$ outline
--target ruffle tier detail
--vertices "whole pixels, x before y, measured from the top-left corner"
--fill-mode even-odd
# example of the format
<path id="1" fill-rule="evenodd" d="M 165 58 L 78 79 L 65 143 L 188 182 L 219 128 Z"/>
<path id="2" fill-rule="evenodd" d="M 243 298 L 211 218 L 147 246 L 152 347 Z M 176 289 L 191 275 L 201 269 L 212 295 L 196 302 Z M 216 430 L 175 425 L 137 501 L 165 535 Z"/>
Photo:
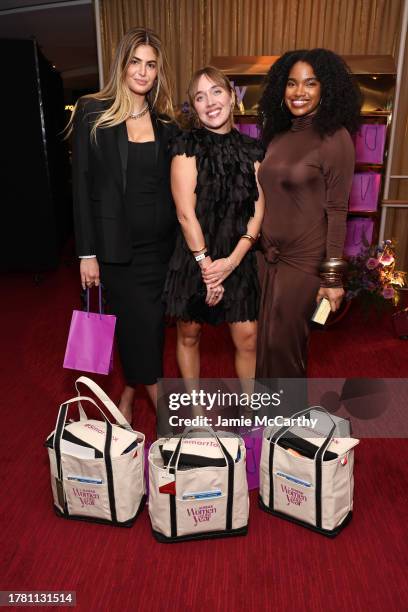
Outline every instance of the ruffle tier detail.
<path id="1" fill-rule="evenodd" d="M 196 198 L 196 214 L 202 229 L 210 256 L 213 260 L 226 257 L 232 252 L 241 236 L 246 232 L 249 219 L 253 216 L 258 193 L 253 163 L 263 160 L 264 150 L 259 142 L 234 130 L 226 134 L 219 134 L 202 129 L 178 133 L 171 144 L 171 156 L 184 155 L 196 158 L 197 172 Z M 205 296 L 205 286 L 201 277 L 201 272 L 180 231 L 175 250 L 170 262 L 164 295 L 169 315 L 186 321 L 190 320 L 207 321 L 213 323 L 257 320 L 259 304 L 259 287 L 255 254 L 251 251 L 246 255 L 240 264 L 224 282 L 225 294 L 220 306 L 212 309 L 208 317 L 204 309 L 192 317 L 190 303 L 200 295 Z"/>

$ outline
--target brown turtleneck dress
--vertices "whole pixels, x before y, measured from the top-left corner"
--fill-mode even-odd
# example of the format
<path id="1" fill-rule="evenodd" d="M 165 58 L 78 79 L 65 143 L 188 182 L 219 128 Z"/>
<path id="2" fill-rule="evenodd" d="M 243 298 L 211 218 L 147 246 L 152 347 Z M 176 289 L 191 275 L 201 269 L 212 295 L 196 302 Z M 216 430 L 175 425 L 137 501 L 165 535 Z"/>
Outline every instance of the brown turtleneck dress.
<path id="1" fill-rule="evenodd" d="M 345 128 L 341 128 L 332 135 L 322 138 L 313 127 L 313 116 L 304 116 L 293 120 L 291 129 L 273 138 L 258 173 L 260 183 L 265 195 L 265 214 L 262 227 L 261 247 L 264 255 L 262 279 L 262 294 L 258 325 L 257 363 L 256 374 L 258 378 L 299 378 L 306 376 L 307 354 L 310 319 L 316 307 L 316 297 L 320 287 L 319 266 L 323 259 L 342 256 L 345 235 L 348 201 L 354 169 L 354 149 L 350 135 Z"/>

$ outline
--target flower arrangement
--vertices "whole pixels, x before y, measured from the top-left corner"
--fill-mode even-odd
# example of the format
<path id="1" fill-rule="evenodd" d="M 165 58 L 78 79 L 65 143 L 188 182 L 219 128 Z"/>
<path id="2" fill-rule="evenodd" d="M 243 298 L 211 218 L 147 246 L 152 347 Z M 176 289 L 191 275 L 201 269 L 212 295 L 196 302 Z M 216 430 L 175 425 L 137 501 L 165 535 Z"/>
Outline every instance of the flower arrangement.
<path id="1" fill-rule="evenodd" d="M 358 255 L 349 259 L 346 283 L 346 299 L 349 300 L 358 296 L 362 306 L 367 309 L 373 306 L 379 311 L 388 305 L 397 305 L 399 300 L 399 293 L 397 289 L 405 286 L 407 273 L 395 270 L 396 263 L 395 256 L 395 244 L 390 240 L 386 240 L 379 246 L 365 246 Z"/>

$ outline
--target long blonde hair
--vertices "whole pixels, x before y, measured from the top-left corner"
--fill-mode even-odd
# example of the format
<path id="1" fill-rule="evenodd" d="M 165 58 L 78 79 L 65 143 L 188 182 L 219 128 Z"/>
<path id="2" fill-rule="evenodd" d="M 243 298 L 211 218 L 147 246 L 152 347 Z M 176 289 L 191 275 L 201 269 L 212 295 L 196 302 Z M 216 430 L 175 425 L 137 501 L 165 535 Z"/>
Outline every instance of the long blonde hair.
<path id="1" fill-rule="evenodd" d="M 91 131 L 92 138 L 96 140 L 96 129 L 101 128 L 107 128 L 115 126 L 125 121 L 133 110 L 133 102 L 131 94 L 126 82 L 126 72 L 135 50 L 139 45 L 148 45 L 154 50 L 157 57 L 158 73 L 157 78 L 153 87 L 146 96 L 150 109 L 173 118 L 174 114 L 170 78 L 170 70 L 166 53 L 160 38 L 151 29 L 137 27 L 128 31 L 120 41 L 114 55 L 108 82 L 102 90 L 94 94 L 87 94 L 81 99 L 112 100 L 112 104 L 104 111 L 97 116 Z M 73 121 L 77 107 L 78 101 L 67 126 L 68 136 L 71 132 L 73 127 Z"/>

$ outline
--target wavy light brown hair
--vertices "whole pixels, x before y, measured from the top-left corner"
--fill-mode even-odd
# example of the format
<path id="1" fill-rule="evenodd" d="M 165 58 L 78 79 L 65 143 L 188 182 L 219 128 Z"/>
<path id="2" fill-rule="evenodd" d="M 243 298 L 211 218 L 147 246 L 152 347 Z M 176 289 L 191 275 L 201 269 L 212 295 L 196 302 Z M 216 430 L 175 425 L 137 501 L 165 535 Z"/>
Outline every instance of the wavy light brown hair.
<path id="1" fill-rule="evenodd" d="M 96 139 L 96 129 L 101 128 L 107 128 L 115 126 L 125 121 L 133 110 L 133 103 L 131 93 L 126 83 L 126 77 L 127 69 L 137 47 L 141 45 L 149 45 L 154 51 L 157 59 L 158 75 L 153 88 L 146 96 L 150 109 L 173 119 L 174 115 L 171 86 L 170 70 L 166 52 L 159 36 L 151 30 L 146 28 L 137 27 L 128 31 L 120 41 L 116 49 L 110 71 L 109 80 L 102 90 L 94 94 L 87 95 L 80 99 L 112 100 L 112 104 L 96 118 L 91 133 L 92 137 Z M 77 102 L 67 127 L 68 135 L 72 130 L 72 125 L 78 103 Z"/>

